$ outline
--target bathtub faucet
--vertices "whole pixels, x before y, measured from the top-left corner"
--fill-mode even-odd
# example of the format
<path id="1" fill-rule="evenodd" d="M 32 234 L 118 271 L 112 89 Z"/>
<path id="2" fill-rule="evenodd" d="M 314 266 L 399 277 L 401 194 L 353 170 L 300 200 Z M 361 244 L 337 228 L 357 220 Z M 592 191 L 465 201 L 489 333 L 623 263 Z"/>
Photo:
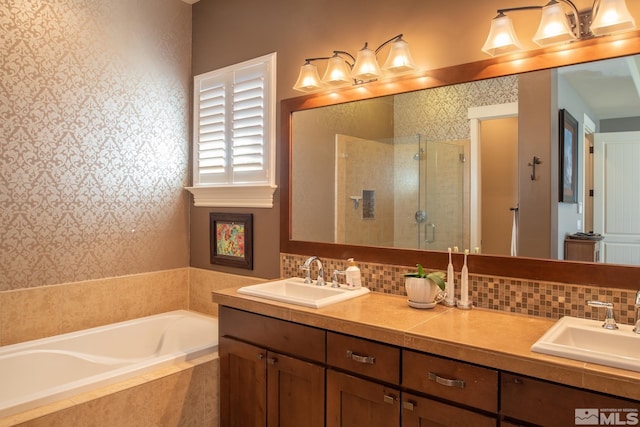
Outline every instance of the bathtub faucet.
<path id="1" fill-rule="evenodd" d="M 312 283 L 310 277 L 310 272 L 311 264 L 315 261 L 318 267 L 318 273 L 316 285 L 319 286 L 325 286 L 324 273 L 323 265 L 319 257 L 315 256 L 310 256 L 300 268 L 301 270 L 305 270 L 306 274 L 305 283 Z"/>

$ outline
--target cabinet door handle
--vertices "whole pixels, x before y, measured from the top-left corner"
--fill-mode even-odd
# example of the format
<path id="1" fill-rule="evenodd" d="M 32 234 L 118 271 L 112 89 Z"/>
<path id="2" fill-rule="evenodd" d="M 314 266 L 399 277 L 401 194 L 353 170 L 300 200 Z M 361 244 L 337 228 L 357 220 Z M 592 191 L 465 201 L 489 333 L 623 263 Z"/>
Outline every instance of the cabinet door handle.
<path id="1" fill-rule="evenodd" d="M 264 357 L 264 355 L 263 354 L 259 354 L 256 356 L 258 360 L 262 360 Z"/>
<path id="2" fill-rule="evenodd" d="M 364 356 L 354 353 L 350 350 L 346 350 L 346 357 L 349 358 L 354 361 L 359 363 L 370 364 L 375 364 L 375 356 Z"/>
<path id="3" fill-rule="evenodd" d="M 413 411 L 414 407 L 418 404 L 417 403 L 413 401 L 407 400 L 408 401 L 403 401 L 403 409 L 405 409 L 409 411 Z"/>
<path id="4" fill-rule="evenodd" d="M 272 364 L 270 365 L 275 365 L 277 362 L 277 358 L 273 357 L 274 358 L 267 358 L 267 363 Z"/>
<path id="5" fill-rule="evenodd" d="M 383 398 L 384 403 L 390 404 L 394 404 L 397 399 L 398 398 L 394 395 L 389 394 L 385 394 Z"/>
<path id="6" fill-rule="evenodd" d="M 450 387 L 464 388 L 465 386 L 465 381 L 463 380 L 451 379 L 444 378 L 437 375 L 429 371 L 428 375 L 428 379 L 434 381 L 439 384 Z"/>

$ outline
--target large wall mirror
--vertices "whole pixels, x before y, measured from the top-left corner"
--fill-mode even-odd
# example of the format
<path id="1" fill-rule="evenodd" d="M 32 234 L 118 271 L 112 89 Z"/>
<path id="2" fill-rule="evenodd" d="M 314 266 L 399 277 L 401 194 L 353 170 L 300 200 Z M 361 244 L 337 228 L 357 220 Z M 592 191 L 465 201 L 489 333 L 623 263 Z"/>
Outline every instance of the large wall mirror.
<path id="1" fill-rule="evenodd" d="M 638 38 L 634 36 L 623 41 L 589 41 L 569 55 L 546 50 L 517 61 L 494 60 L 436 71 L 435 76 L 409 79 L 362 94 L 356 88 L 341 96 L 328 94 L 283 101 L 283 142 L 289 155 L 282 168 L 283 192 L 282 251 L 335 257 L 356 256 L 364 260 L 412 265 L 417 261 L 434 268 L 443 268 L 447 248 L 468 248 L 481 254 L 472 258 L 476 273 L 634 288 L 640 275 L 640 174 L 636 165 L 640 158 L 640 60 L 636 55 Z M 600 234 L 593 262 L 572 262 L 565 240 L 582 232 Z M 519 64 L 522 73 L 512 71 Z"/>

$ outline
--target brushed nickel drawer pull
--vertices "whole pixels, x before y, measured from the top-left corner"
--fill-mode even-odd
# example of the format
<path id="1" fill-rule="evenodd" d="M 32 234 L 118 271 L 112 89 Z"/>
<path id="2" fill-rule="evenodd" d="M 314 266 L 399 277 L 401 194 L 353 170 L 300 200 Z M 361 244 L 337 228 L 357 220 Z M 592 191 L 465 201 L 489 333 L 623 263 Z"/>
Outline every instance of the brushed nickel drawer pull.
<path id="1" fill-rule="evenodd" d="M 439 384 L 450 387 L 464 388 L 465 386 L 465 381 L 463 380 L 449 379 L 441 377 L 429 371 L 428 375 L 428 379 L 434 381 Z"/>
<path id="2" fill-rule="evenodd" d="M 416 406 L 416 402 L 410 401 L 403 401 L 403 409 L 405 409 L 409 411 L 413 411 L 414 407 Z"/>
<path id="3" fill-rule="evenodd" d="M 273 365 L 275 365 L 277 362 L 277 358 L 273 357 L 274 358 L 267 358 L 267 363 Z"/>
<path id="4" fill-rule="evenodd" d="M 395 400 L 396 400 L 396 396 L 392 395 L 384 395 L 383 402 L 389 404 L 394 404 Z"/>
<path id="5" fill-rule="evenodd" d="M 354 353 L 350 350 L 346 350 L 346 357 L 349 358 L 354 361 L 359 363 L 370 364 L 375 364 L 375 356 L 362 356 Z"/>

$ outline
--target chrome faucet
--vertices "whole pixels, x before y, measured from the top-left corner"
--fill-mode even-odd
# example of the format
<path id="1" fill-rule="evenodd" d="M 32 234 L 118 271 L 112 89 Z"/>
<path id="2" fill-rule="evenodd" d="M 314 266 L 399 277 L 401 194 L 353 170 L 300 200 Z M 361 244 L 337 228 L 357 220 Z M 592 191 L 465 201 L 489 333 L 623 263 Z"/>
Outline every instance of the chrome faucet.
<path id="1" fill-rule="evenodd" d="M 587 301 L 587 306 L 595 307 L 606 308 L 606 313 L 604 322 L 602 327 L 609 330 L 614 330 L 619 329 L 614 318 L 613 308 L 613 304 L 611 303 L 599 301 L 595 301 Z"/>
<path id="2" fill-rule="evenodd" d="M 633 329 L 633 333 L 640 334 L 640 290 L 639 290 L 636 295 L 635 304 L 635 324 Z"/>
<path id="3" fill-rule="evenodd" d="M 311 264 L 315 261 L 318 267 L 318 274 L 316 284 L 318 286 L 325 286 L 324 273 L 323 265 L 319 257 L 315 256 L 310 256 L 300 268 L 301 269 L 306 271 L 305 283 L 312 283 L 310 276 L 310 272 Z"/>

